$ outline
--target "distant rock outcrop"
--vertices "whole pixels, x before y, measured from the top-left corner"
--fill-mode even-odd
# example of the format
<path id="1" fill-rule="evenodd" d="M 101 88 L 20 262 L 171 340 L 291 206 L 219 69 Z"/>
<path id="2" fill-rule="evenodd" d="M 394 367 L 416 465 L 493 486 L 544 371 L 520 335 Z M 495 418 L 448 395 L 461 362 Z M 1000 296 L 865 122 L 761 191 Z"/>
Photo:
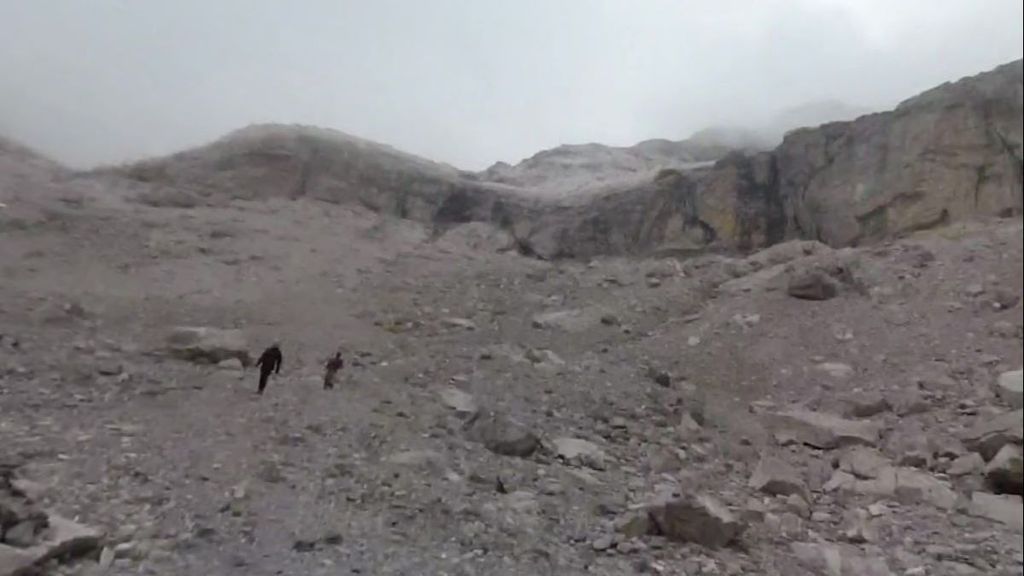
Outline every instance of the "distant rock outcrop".
<path id="1" fill-rule="evenodd" d="M 604 194 L 585 203 L 548 209 L 532 226 L 527 237 L 531 251 L 546 257 L 583 257 L 609 253 L 649 253 L 661 251 L 752 250 L 790 238 L 815 239 L 834 246 L 856 245 L 969 218 L 1020 215 L 1022 208 L 1022 61 L 1016 61 L 985 73 L 936 88 L 902 103 L 895 110 L 790 133 L 779 147 L 768 153 L 729 155 L 710 168 L 687 171 L 665 170 L 649 182 Z"/>
<path id="2" fill-rule="evenodd" d="M 500 163 L 481 173 L 465 172 L 332 130 L 274 125 L 245 128 L 209 145 L 167 157 L 102 171 L 143 184 L 139 199 L 155 205 L 190 206 L 220 199 L 309 198 L 356 205 L 429 225 L 437 237 L 460 223 L 483 222 L 505 230 L 522 253 L 543 258 L 579 258 L 605 254 L 695 253 L 712 250 L 749 251 L 794 238 L 817 240 L 833 246 L 856 245 L 969 218 L 1020 215 L 1022 208 L 1022 61 L 1017 61 L 978 75 L 943 85 L 903 102 L 894 110 L 790 132 L 774 151 L 737 150 L 700 136 L 684 142 L 652 140 L 625 149 L 600 145 L 565 146 L 542 152 L 516 166 Z M 175 193 L 189 196 L 178 203 Z"/>

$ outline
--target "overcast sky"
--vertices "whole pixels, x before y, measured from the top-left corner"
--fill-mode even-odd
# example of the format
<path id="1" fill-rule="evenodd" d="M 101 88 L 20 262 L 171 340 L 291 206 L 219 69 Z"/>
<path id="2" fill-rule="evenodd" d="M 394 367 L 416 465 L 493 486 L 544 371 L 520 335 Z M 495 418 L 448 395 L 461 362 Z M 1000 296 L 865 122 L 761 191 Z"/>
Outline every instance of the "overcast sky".
<path id="1" fill-rule="evenodd" d="M 754 125 L 788 107 L 826 98 L 874 108 L 887 106 L 941 82 L 973 74 L 1022 56 L 1022 1 L 1018 0 L 13 0 L 0 0 L 0 132 L 77 166 L 136 159 L 206 142 L 228 131 L 256 122 L 304 123 L 332 127 L 463 168 L 482 168 L 497 160 L 514 161 L 561 143 L 631 144 L 650 137 L 680 138 L 709 125 Z"/>

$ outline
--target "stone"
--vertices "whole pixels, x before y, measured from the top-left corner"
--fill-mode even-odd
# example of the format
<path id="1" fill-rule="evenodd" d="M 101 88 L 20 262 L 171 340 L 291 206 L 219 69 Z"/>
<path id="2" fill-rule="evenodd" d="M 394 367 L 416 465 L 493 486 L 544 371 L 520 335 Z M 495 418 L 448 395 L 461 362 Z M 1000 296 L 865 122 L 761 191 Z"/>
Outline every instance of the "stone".
<path id="1" fill-rule="evenodd" d="M 1016 410 L 1016 411 L 985 417 L 974 426 L 963 433 L 961 439 L 968 450 L 980 453 L 988 462 L 1007 444 L 1012 443 L 1021 444 L 1024 439 L 1024 410 Z"/>
<path id="2" fill-rule="evenodd" d="M 985 467 L 985 475 L 988 486 L 997 494 L 1009 494 L 1024 495 L 1024 467 L 1022 467 L 1022 446 L 1014 444 L 1006 444 Z"/>
<path id="3" fill-rule="evenodd" d="M 605 535 L 599 537 L 592 542 L 592 548 L 596 551 L 605 551 L 614 547 L 615 543 L 614 537 L 610 535 Z"/>
<path id="4" fill-rule="evenodd" d="M 841 455 L 839 468 L 859 479 L 873 479 L 878 478 L 881 472 L 887 468 L 891 467 L 890 461 L 883 456 L 876 450 L 870 448 L 857 446 L 846 451 Z"/>
<path id="5" fill-rule="evenodd" d="M 872 445 L 877 444 L 882 426 L 872 421 L 849 420 L 830 414 L 800 409 L 788 411 L 765 415 L 766 425 L 777 432 L 791 437 L 797 442 L 820 449 L 832 449 L 854 445 Z"/>
<path id="6" fill-rule="evenodd" d="M 454 328 L 469 331 L 473 331 L 477 330 L 477 325 L 471 320 L 465 318 L 451 317 L 442 319 L 442 325 L 448 328 Z"/>
<path id="7" fill-rule="evenodd" d="M 548 349 L 542 349 L 530 348 L 524 354 L 524 358 L 528 361 L 535 365 L 558 366 L 565 365 L 565 361 L 554 352 Z"/>
<path id="8" fill-rule="evenodd" d="M 429 450 L 410 450 L 392 454 L 386 458 L 386 462 L 396 465 L 412 467 L 444 468 L 445 459 L 440 453 Z"/>
<path id="9" fill-rule="evenodd" d="M 481 444 L 490 451 L 500 455 L 518 457 L 529 457 L 539 448 L 540 444 L 539 438 L 528 428 L 524 425 L 494 412 L 478 412 L 464 423 L 463 429 L 468 439 Z"/>
<path id="10" fill-rule="evenodd" d="M 971 515 L 991 520 L 1006 525 L 1019 533 L 1024 531 L 1024 505 L 1020 496 L 1012 495 L 999 495 L 982 492 L 976 492 L 972 494 L 969 509 Z"/>
<path id="11" fill-rule="evenodd" d="M 853 418 L 870 418 L 886 412 L 893 408 L 882 394 L 875 392 L 862 392 L 847 397 L 845 400 L 846 405 L 845 416 Z"/>
<path id="12" fill-rule="evenodd" d="M 846 540 L 852 543 L 859 544 L 879 541 L 879 533 L 871 519 L 872 515 L 868 511 L 861 509 L 857 509 L 847 514 L 845 518 L 845 526 L 843 530 L 843 535 Z"/>
<path id="13" fill-rule="evenodd" d="M 647 535 L 652 531 L 653 525 L 651 521 L 649 512 L 645 509 L 631 511 L 622 516 L 615 521 L 614 526 L 615 530 L 626 538 L 637 538 Z"/>
<path id="14" fill-rule="evenodd" d="M 560 330 L 571 333 L 581 332 L 599 323 L 601 314 L 591 314 L 583 310 L 572 309 L 547 312 L 535 315 L 531 320 L 532 327 L 536 329 L 549 330 Z"/>
<path id="15" fill-rule="evenodd" d="M 243 363 L 237 358 L 229 358 L 218 362 L 217 367 L 222 370 L 230 371 L 234 372 L 243 371 L 244 367 Z"/>
<path id="16" fill-rule="evenodd" d="M 940 509 L 951 510 L 957 505 L 957 493 L 946 483 L 925 472 L 910 468 L 899 468 L 896 472 L 896 486 L 895 493 L 897 498 L 901 503 L 910 504 L 928 503 Z"/>
<path id="17" fill-rule="evenodd" d="M 808 492 L 806 484 L 798 471 L 786 462 L 778 458 L 767 456 L 762 456 L 755 470 L 748 483 L 750 488 L 772 495 L 796 495 L 806 498 Z"/>
<path id="18" fill-rule="evenodd" d="M 222 329 L 210 327 L 176 327 L 166 336 L 166 352 L 173 357 L 191 362 L 215 364 L 230 358 L 237 358 L 243 365 L 247 366 L 252 362 L 248 350 L 248 344 L 242 331 L 235 329 Z"/>
<path id="19" fill-rule="evenodd" d="M 792 552 L 802 566 L 817 575 L 828 576 L 894 576 L 883 557 L 862 555 L 855 547 L 824 543 L 793 542 L 790 546 Z"/>
<path id="20" fill-rule="evenodd" d="M 720 548 L 733 542 L 743 533 L 744 527 L 724 505 L 708 495 L 691 495 L 678 498 L 664 499 L 651 505 L 648 509 L 658 534 L 679 542 L 691 542 L 710 548 Z"/>
<path id="21" fill-rule="evenodd" d="M 119 376 L 124 370 L 123 365 L 115 359 L 111 358 L 107 358 L 99 361 L 96 368 L 98 374 L 102 376 Z"/>
<path id="22" fill-rule="evenodd" d="M 836 379 L 846 379 L 854 375 L 854 369 L 847 364 L 836 362 L 825 362 L 817 365 L 816 368 L 821 371 Z"/>
<path id="23" fill-rule="evenodd" d="M 986 464 L 984 460 L 980 454 L 973 452 L 959 457 L 952 462 L 946 472 L 949 476 L 956 477 L 965 476 L 983 472 L 985 468 Z"/>
<path id="24" fill-rule="evenodd" d="M 836 282 L 834 281 L 822 271 L 814 270 L 794 275 L 790 280 L 787 287 L 787 294 L 794 298 L 815 301 L 824 301 L 836 297 L 838 290 Z"/>
<path id="25" fill-rule="evenodd" d="M 1021 410 L 1024 406 L 1024 371 L 1020 370 L 1002 373 L 998 378 L 996 386 L 996 394 L 1005 404 L 1014 409 Z"/>
<path id="26" fill-rule="evenodd" d="M 36 564 L 37 558 L 33 552 L 23 549 L 17 548 L 0 543 L 0 576 L 17 576 L 21 574 L 30 573 L 26 571 Z"/>
<path id="27" fill-rule="evenodd" d="M 20 522 L 9 528 L 7 528 L 3 535 L 3 543 L 19 548 L 28 548 L 35 544 L 37 533 L 46 526 L 41 524 L 35 520 L 29 519 Z"/>
<path id="28" fill-rule="evenodd" d="M 453 386 L 448 386 L 439 391 L 438 394 L 443 404 L 457 413 L 463 415 L 468 415 L 476 413 L 479 408 L 473 396 Z"/>
<path id="29" fill-rule="evenodd" d="M 646 373 L 646 377 L 660 386 L 665 387 L 671 386 L 672 381 L 672 377 L 669 372 L 652 367 L 648 367 Z"/>
<path id="30" fill-rule="evenodd" d="M 599 446 L 591 442 L 576 438 L 563 437 L 552 440 L 553 450 L 556 457 L 569 464 L 587 467 L 599 471 L 606 468 L 607 455 Z"/>

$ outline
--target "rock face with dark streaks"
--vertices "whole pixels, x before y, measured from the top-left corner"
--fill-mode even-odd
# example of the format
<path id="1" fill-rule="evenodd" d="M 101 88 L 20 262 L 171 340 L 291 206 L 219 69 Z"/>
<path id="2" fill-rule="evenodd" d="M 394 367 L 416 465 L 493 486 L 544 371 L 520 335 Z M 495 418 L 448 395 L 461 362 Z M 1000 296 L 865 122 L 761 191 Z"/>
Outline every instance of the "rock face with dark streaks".
<path id="1" fill-rule="evenodd" d="M 939 86 L 902 103 L 895 110 L 793 131 L 771 152 L 736 151 L 689 142 L 649 141 L 630 148 L 585 145 L 547 150 L 516 166 L 501 164 L 479 173 L 466 172 L 335 131 L 306 127 L 270 125 L 245 128 L 209 145 L 167 157 L 104 171 L 160 190 L 140 199 L 157 198 L 162 205 L 178 205 L 169 195 L 181 194 L 185 204 L 233 199 L 310 198 L 365 207 L 377 212 L 424 223 L 438 235 L 457 225 L 481 221 L 510 232 L 520 253 L 547 259 L 588 257 L 610 254 L 686 254 L 709 251 L 751 251 L 789 239 L 811 239 L 835 246 L 852 246 L 966 219 L 1020 215 L 1022 208 L 1022 61 L 1016 61 L 982 74 Z"/>

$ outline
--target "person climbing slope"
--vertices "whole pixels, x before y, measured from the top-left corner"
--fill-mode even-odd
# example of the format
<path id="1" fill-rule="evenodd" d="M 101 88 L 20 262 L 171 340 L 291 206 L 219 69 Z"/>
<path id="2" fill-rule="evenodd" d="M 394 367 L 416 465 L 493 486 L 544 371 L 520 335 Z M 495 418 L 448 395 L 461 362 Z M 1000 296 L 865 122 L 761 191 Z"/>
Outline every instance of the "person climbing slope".
<path id="1" fill-rule="evenodd" d="M 265 349 L 255 364 L 260 370 L 260 375 L 258 389 L 258 394 L 262 395 L 266 387 L 269 378 L 271 374 L 279 374 L 283 361 L 283 356 L 280 349 L 279 343 L 275 342 L 269 348 Z"/>

